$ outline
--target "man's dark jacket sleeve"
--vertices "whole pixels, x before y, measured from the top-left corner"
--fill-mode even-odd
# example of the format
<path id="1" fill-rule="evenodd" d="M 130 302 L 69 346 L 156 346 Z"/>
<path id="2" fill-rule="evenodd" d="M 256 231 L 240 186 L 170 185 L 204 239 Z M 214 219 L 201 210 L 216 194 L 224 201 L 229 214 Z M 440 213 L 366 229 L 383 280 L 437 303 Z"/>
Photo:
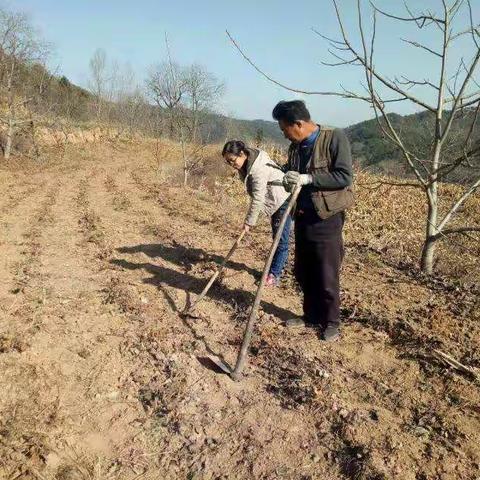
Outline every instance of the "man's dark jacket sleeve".
<path id="1" fill-rule="evenodd" d="M 344 131 L 340 129 L 335 129 L 333 133 L 330 148 L 330 153 L 332 161 L 332 166 L 330 171 L 323 171 L 313 174 L 313 186 L 325 190 L 339 190 L 351 185 L 353 181 L 352 163 L 350 143 Z"/>

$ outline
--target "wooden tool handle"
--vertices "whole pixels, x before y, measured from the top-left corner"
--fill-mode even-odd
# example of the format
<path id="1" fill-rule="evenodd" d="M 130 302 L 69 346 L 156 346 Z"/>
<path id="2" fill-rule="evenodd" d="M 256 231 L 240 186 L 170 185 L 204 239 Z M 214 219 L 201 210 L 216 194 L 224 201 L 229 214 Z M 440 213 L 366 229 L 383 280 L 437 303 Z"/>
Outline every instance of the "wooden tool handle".
<path id="1" fill-rule="evenodd" d="M 268 275 L 273 258 L 279 243 L 288 217 L 297 199 L 302 187 L 300 184 L 297 184 L 290 198 L 286 209 L 283 215 L 280 225 L 276 234 L 265 265 L 261 279 L 250 314 L 244 333 L 242 345 L 238 355 L 236 365 L 230 377 L 237 381 L 241 379 L 242 372 L 245 365 L 246 360 L 256 318 L 267 275 Z"/>
<path id="2" fill-rule="evenodd" d="M 216 270 L 208 282 L 203 290 L 194 302 L 187 311 L 186 313 L 194 311 L 193 310 L 205 296 L 222 270 L 237 248 L 245 235 L 246 231 L 242 229 L 240 234 L 232 246 L 230 250 L 226 256 Z"/>

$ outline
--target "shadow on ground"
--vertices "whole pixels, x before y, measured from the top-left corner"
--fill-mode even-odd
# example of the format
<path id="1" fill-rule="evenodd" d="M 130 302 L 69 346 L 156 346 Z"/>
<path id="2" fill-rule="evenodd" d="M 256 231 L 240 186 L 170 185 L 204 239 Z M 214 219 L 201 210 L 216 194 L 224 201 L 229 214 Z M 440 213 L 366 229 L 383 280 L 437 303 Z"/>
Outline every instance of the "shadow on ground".
<path id="1" fill-rule="evenodd" d="M 144 270 L 151 275 L 143 279 L 144 283 L 154 285 L 164 296 L 173 311 L 178 314 L 184 324 L 192 333 L 195 338 L 203 343 L 208 353 L 217 358 L 213 359 L 198 359 L 203 366 L 213 371 L 218 371 L 218 364 L 224 365 L 223 372 L 230 371 L 231 367 L 223 356 L 215 351 L 203 334 L 199 333 L 190 320 L 186 319 L 182 312 L 191 305 L 191 294 L 199 294 L 205 286 L 207 280 L 203 278 L 197 278 L 189 274 L 181 272 L 162 266 L 146 262 L 137 263 L 123 259 L 112 259 L 111 263 L 123 269 L 132 270 Z M 141 252 L 153 258 L 160 258 L 187 268 L 192 264 L 192 258 L 197 258 L 201 261 L 206 259 L 221 260 L 220 256 L 210 255 L 199 249 L 187 249 L 182 245 L 176 244 L 178 248 L 174 246 L 152 245 L 145 244 L 136 246 L 118 248 L 119 252 L 128 254 Z M 230 307 L 236 311 L 249 309 L 252 305 L 255 297 L 253 293 L 244 290 L 228 288 L 220 283 L 215 283 L 209 291 L 207 297 Z M 294 316 L 292 312 L 277 306 L 269 302 L 262 302 L 263 311 L 274 316 L 283 321 Z M 180 307 L 165 286 L 183 290 L 187 293 L 186 305 Z M 235 268 L 252 272 L 256 272 L 243 264 L 234 262 Z"/>
<path id="2" fill-rule="evenodd" d="M 160 289 L 165 285 L 191 293 L 198 294 L 202 291 L 206 283 L 206 278 L 200 278 L 165 267 L 148 263 L 136 263 L 122 259 L 112 259 L 111 263 L 124 269 L 133 270 L 143 269 L 152 276 L 143 280 L 144 283 L 151 284 Z M 208 292 L 207 297 L 227 305 L 235 309 L 247 309 L 253 304 L 254 298 L 254 294 L 245 290 L 229 288 L 216 282 Z M 292 312 L 268 302 L 262 302 L 261 305 L 265 313 L 273 315 L 283 321 L 294 316 Z M 180 313 L 183 309 L 179 309 L 172 299 L 168 299 L 171 307 L 176 313 Z"/>
<path id="3" fill-rule="evenodd" d="M 195 264 L 202 262 L 204 263 L 213 262 L 219 264 L 223 261 L 224 257 L 219 255 L 210 253 L 200 248 L 196 248 L 188 247 L 177 242 L 173 241 L 171 245 L 159 244 L 144 244 L 128 247 L 117 248 L 117 252 L 131 254 L 142 252 L 151 258 L 161 258 L 172 263 L 182 266 L 188 270 Z M 243 272 L 244 271 L 250 274 L 256 278 L 261 276 L 261 272 L 248 266 L 246 264 L 230 260 L 227 265 L 229 269 Z"/>

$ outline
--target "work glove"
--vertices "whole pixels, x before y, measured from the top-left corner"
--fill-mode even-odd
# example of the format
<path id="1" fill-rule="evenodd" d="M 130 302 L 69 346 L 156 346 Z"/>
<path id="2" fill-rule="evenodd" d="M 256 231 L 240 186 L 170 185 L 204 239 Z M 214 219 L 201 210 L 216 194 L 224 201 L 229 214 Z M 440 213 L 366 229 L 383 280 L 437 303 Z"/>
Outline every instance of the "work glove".
<path id="1" fill-rule="evenodd" d="M 292 192 L 297 184 L 304 185 L 312 184 L 313 180 L 312 175 L 308 174 L 301 174 L 296 171 L 288 171 L 283 178 L 283 185 L 286 191 Z"/>

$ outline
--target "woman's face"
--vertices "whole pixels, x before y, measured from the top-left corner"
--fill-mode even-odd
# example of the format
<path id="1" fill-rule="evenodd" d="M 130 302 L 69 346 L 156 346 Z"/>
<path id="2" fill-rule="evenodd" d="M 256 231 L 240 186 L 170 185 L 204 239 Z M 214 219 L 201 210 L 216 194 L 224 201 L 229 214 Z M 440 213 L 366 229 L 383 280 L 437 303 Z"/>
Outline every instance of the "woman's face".
<path id="1" fill-rule="evenodd" d="M 243 166 L 247 158 L 246 154 L 242 151 L 239 155 L 235 155 L 231 153 L 226 153 L 223 157 L 226 163 L 230 165 L 232 167 L 237 170 L 240 170 Z"/>

